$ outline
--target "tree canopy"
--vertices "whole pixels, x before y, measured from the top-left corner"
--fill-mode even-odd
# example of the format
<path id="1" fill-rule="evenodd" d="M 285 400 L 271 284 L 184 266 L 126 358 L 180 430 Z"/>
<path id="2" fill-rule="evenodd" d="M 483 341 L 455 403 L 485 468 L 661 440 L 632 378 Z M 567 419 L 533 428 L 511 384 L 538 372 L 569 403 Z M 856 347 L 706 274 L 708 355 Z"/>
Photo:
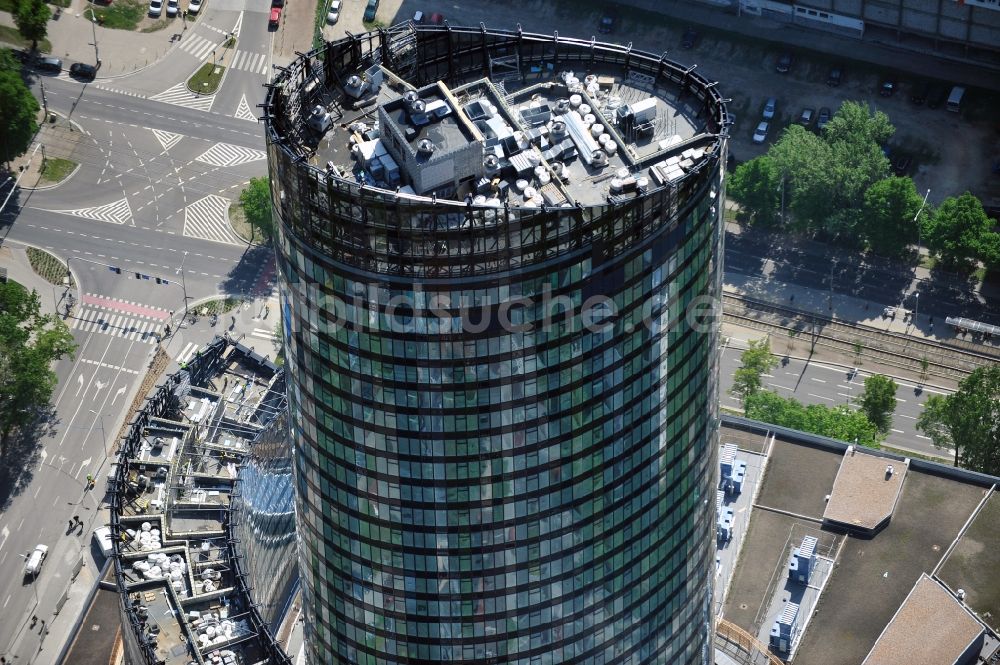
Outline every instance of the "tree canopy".
<path id="1" fill-rule="evenodd" d="M 20 65 L 13 57 L 9 49 L 0 49 L 0 134 L 4 135 L 4 140 L 0 142 L 0 146 L 3 150 L 3 159 L 6 163 L 26 151 L 38 129 L 37 117 L 39 109 L 39 104 L 20 75 Z"/>
<path id="2" fill-rule="evenodd" d="M 926 219 L 923 226 L 923 239 L 929 249 L 946 268 L 967 272 L 975 269 L 977 261 L 982 261 L 990 267 L 1000 266 L 1000 235 L 993 230 L 993 222 L 986 214 L 980 200 L 968 192 L 958 197 L 950 197 L 944 200 L 933 214 Z"/>
<path id="3" fill-rule="evenodd" d="M 733 385 L 731 389 L 732 394 L 739 396 L 744 399 L 760 390 L 762 384 L 761 376 L 777 365 L 778 361 L 771 353 L 770 344 L 767 338 L 750 341 L 748 348 L 741 354 L 741 367 L 734 372 Z"/>
<path id="4" fill-rule="evenodd" d="M 251 179 L 246 188 L 241 192 L 239 200 L 247 219 L 253 230 L 260 233 L 263 238 L 270 240 L 274 233 L 274 226 L 272 216 L 272 207 L 269 178 L 265 177 L 256 177 Z"/>
<path id="5" fill-rule="evenodd" d="M 870 422 L 876 426 L 881 433 L 888 433 L 892 423 L 892 416 L 896 407 L 896 393 L 898 386 L 894 380 L 884 375 L 876 374 L 865 379 L 864 390 L 859 401 L 862 410 Z"/>
<path id="6" fill-rule="evenodd" d="M 976 369 L 960 382 L 958 391 L 948 396 L 931 395 L 928 399 L 916 426 L 939 447 L 955 447 L 955 465 L 976 471 L 993 475 L 1000 475 L 1000 363 Z"/>
<path id="7" fill-rule="evenodd" d="M 923 204 L 922 198 L 918 193 L 911 178 L 901 177 L 890 177 L 879 180 L 871 185 L 864 194 L 862 213 L 863 226 L 860 230 L 869 248 L 877 254 L 885 256 L 899 256 L 906 253 L 909 243 L 918 241 L 917 216 Z"/>
<path id="8" fill-rule="evenodd" d="M 19 283 L 0 283 L 0 455 L 11 433 L 17 428 L 32 423 L 40 409 L 48 403 L 58 379 L 50 367 L 52 362 L 68 355 L 72 357 L 77 347 L 68 328 L 55 314 L 40 314 L 40 296 L 34 291 L 28 293 Z"/>
<path id="9" fill-rule="evenodd" d="M 855 411 L 845 405 L 830 407 L 817 404 L 805 405 L 793 398 L 784 398 L 772 391 L 760 390 L 744 398 L 745 413 L 748 418 L 833 438 L 850 443 L 856 442 L 861 445 L 874 448 L 878 448 L 884 436 L 862 411 Z"/>
<path id="10" fill-rule="evenodd" d="M 14 13 L 14 20 L 19 32 L 24 38 L 32 40 L 32 50 L 37 50 L 37 43 L 47 35 L 47 24 L 53 14 L 44 0 L 16 0 L 16 9 Z"/>
<path id="11" fill-rule="evenodd" d="M 728 195 L 741 203 L 748 223 L 752 225 L 769 226 L 778 223 L 777 215 L 780 205 L 782 181 L 781 174 L 771 157 L 765 155 L 745 162 L 736 168 L 729 178 L 727 186 Z"/>

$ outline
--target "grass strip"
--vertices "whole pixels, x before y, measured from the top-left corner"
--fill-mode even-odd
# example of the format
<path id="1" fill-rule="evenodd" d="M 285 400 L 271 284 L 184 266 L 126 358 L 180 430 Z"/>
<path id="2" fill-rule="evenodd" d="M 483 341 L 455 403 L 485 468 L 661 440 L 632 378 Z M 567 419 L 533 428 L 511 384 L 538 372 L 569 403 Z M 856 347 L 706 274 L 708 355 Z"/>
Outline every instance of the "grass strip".
<path id="1" fill-rule="evenodd" d="M 52 284 L 60 286 L 64 284 L 64 279 L 68 273 L 67 267 L 61 260 L 45 251 L 34 247 L 28 247 L 26 251 L 30 263 L 34 271 L 40 276 Z"/>
<path id="2" fill-rule="evenodd" d="M 193 92 L 204 94 L 212 94 L 216 92 L 221 83 L 225 67 L 211 62 L 202 65 L 196 73 L 189 79 L 187 84 L 189 89 Z"/>
<path id="3" fill-rule="evenodd" d="M 57 183 L 61 182 L 71 174 L 78 164 L 73 161 L 61 158 L 47 158 L 43 160 L 41 172 L 41 179 L 47 182 L 53 183 Z"/>
<path id="4" fill-rule="evenodd" d="M 89 21 L 91 11 L 97 18 L 98 24 L 104 27 L 113 29 L 130 30 L 134 31 L 148 11 L 148 6 L 145 2 L 139 3 L 134 0 L 114 0 L 111 5 L 103 6 L 92 5 L 85 10 L 83 14 Z"/>

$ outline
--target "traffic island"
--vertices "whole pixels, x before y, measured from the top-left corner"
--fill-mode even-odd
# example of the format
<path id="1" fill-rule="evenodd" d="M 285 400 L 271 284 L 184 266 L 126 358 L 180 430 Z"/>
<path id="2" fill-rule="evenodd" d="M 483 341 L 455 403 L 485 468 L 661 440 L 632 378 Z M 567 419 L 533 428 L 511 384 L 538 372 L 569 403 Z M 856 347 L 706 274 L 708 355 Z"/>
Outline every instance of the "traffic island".
<path id="1" fill-rule="evenodd" d="M 43 158 L 39 176 L 39 184 L 44 185 L 52 185 L 59 184 L 69 177 L 75 170 L 78 166 L 77 162 L 67 159 L 56 157 Z"/>
<path id="2" fill-rule="evenodd" d="M 226 68 L 220 64 L 213 62 L 207 62 L 201 66 L 195 74 L 188 80 L 187 85 L 189 90 L 196 93 L 208 95 L 213 94 L 217 91 L 221 83 Z"/>

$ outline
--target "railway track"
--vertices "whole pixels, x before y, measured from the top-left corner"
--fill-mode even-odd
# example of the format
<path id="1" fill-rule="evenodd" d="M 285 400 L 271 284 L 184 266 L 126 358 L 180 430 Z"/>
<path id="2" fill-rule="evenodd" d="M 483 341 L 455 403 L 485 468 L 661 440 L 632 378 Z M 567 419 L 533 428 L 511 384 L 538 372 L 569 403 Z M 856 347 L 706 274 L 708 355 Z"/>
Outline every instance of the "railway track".
<path id="1" fill-rule="evenodd" d="M 740 325 L 773 333 L 780 330 L 791 338 L 799 339 L 815 347 L 823 347 L 857 359 L 866 359 L 919 374 L 958 380 L 979 367 L 1000 362 L 1000 349 L 983 345 L 975 349 L 969 348 L 971 343 L 960 340 L 940 342 L 832 319 L 771 303 L 732 294 L 724 294 L 723 305 L 724 319 Z"/>

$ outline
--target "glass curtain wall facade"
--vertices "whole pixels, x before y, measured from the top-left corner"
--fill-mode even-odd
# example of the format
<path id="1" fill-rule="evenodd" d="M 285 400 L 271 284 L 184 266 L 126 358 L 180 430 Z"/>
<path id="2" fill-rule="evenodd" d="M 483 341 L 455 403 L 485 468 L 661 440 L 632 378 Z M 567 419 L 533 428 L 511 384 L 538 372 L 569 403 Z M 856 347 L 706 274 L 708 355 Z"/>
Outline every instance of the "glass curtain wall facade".
<path id="1" fill-rule="evenodd" d="M 691 313 L 720 298 L 724 139 L 691 177 L 622 204 L 539 210 L 484 210 L 459 203 L 400 201 L 309 166 L 288 148 L 280 121 L 268 120 L 269 160 L 278 226 L 277 249 L 286 345 L 290 408 L 295 434 L 295 480 L 308 661 L 385 665 L 452 662 L 531 664 L 556 663 L 710 663 L 717 435 L 717 337 L 715 324 Z M 725 106 L 709 84 L 661 58 L 621 48 L 596 54 L 589 41 L 452 29 L 423 35 L 416 84 L 437 78 L 459 81 L 482 66 L 471 53 L 485 45 L 527 40 L 522 66 L 560 50 L 564 58 L 600 58 L 647 70 L 662 85 L 686 85 L 712 118 L 721 118 Z M 297 62 L 269 95 L 269 113 L 286 113 L 296 80 L 323 67 L 314 53 Z M 350 67 L 363 51 L 355 39 L 326 45 L 325 67 Z M 595 296 L 605 296 L 612 304 L 588 309 Z"/>
<path id="2" fill-rule="evenodd" d="M 277 414 L 255 439 L 240 469 L 238 491 L 232 502 L 232 518 L 237 539 L 236 547 L 253 588 L 253 600 L 258 606 L 262 618 L 274 633 L 283 617 L 298 578 L 296 563 L 296 529 L 294 517 L 291 441 L 286 402 L 281 400 L 272 407 Z"/>

